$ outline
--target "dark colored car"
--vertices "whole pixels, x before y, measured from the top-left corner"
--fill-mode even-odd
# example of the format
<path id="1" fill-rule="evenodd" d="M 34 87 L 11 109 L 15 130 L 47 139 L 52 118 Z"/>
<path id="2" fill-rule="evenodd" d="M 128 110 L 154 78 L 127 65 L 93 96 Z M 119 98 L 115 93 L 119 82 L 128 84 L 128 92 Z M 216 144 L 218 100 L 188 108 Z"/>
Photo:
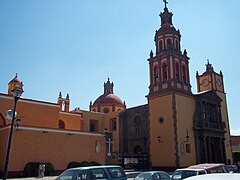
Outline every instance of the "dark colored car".
<path id="1" fill-rule="evenodd" d="M 84 167 L 72 168 L 65 171 L 59 176 L 55 179 L 58 180 L 95 180 L 99 179 L 110 180 L 127 180 L 127 179 L 126 175 L 121 167 L 122 166 L 109 165 L 107 166 L 94 166 Z"/>
<path id="2" fill-rule="evenodd" d="M 138 175 L 133 179 L 135 180 L 170 180 L 170 177 L 166 172 L 162 171 L 145 171 L 147 172 L 143 172 Z"/>
<path id="3" fill-rule="evenodd" d="M 226 165 L 226 169 L 227 168 L 229 172 L 234 173 L 238 172 L 239 170 L 238 166 L 236 165 Z"/>

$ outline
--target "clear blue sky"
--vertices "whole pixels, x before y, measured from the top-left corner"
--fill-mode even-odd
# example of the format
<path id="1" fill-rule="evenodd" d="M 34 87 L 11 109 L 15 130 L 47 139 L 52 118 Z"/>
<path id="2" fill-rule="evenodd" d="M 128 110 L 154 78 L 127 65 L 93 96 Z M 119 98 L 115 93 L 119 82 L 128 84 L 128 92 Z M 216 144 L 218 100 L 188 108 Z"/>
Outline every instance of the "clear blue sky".
<path id="1" fill-rule="evenodd" d="M 161 0 L 60 0 L 0 0 L 0 60 L 1 64 L 0 73 L 0 93 L 7 93 L 7 85 L 17 72 L 24 85 L 24 97 L 43 101 L 56 102 L 60 90 L 64 96 L 69 92 L 71 101 L 71 109 L 77 107 L 88 110 L 89 102 L 94 100 L 103 93 L 103 84 L 109 76 L 114 83 L 114 93 L 127 102 L 127 108 L 147 103 L 145 96 L 148 92 L 149 81 L 148 58 L 151 49 L 155 51 L 154 38 L 155 31 L 160 27 L 159 13 L 163 11 L 164 5 Z M 240 19 L 240 0 L 169 0 L 168 8 L 173 14 L 173 25 L 181 31 L 182 39 L 181 44 L 182 50 L 187 49 L 190 61 L 192 92 L 196 94 L 196 71 L 203 72 L 208 58 L 212 64 L 216 72 L 222 71 L 224 76 L 225 90 L 227 94 L 228 109 L 232 134 L 240 134 L 239 98 L 240 58 Z"/>

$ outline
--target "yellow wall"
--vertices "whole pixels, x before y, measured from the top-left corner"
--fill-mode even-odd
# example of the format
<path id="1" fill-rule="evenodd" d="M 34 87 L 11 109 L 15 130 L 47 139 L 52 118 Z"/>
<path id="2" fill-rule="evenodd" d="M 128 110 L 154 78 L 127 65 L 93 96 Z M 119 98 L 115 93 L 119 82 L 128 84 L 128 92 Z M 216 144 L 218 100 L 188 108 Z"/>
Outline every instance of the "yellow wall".
<path id="1" fill-rule="evenodd" d="M 217 95 L 222 99 L 221 106 L 222 119 L 225 123 L 226 124 L 226 128 L 227 132 L 225 134 L 225 139 L 226 137 L 225 144 L 226 152 L 227 156 L 227 160 L 230 159 L 232 163 L 233 162 L 232 155 L 232 151 L 230 142 L 231 138 L 230 140 L 230 134 L 228 114 L 227 108 L 226 95 L 223 93 L 217 91 Z"/>
<path id="2" fill-rule="evenodd" d="M 78 114 L 71 113 L 65 112 L 60 112 L 59 117 L 59 119 L 64 121 L 65 125 L 65 129 L 78 130 L 83 130 L 83 120 L 82 115 Z"/>
<path id="3" fill-rule="evenodd" d="M 21 124 L 23 125 L 34 126 L 52 128 L 58 128 L 59 112 L 59 106 L 58 104 L 42 102 L 40 101 L 36 101 L 23 99 L 19 99 L 17 105 L 17 110 L 16 108 L 17 114 L 17 118 L 21 118 Z M 12 96 L 2 95 L 0 95 L 0 113 L 4 116 L 7 110 L 12 109 L 13 109 L 13 104 L 14 104 Z M 11 120 L 4 119 L 6 120 L 6 124 L 10 124 Z"/>
<path id="4" fill-rule="evenodd" d="M 105 114 L 105 127 L 107 127 L 108 131 L 112 133 L 113 137 L 113 152 L 117 152 L 115 151 L 119 152 L 119 132 L 120 134 L 119 129 L 119 116 L 118 116 L 120 111 L 118 111 L 114 112 Z M 116 118 L 117 127 L 116 131 L 111 131 L 110 122 L 111 118 Z"/>
<path id="5" fill-rule="evenodd" d="M 151 99 L 149 99 L 150 121 L 150 151 L 152 166 L 162 166 L 175 167 L 175 153 L 174 132 L 173 123 L 172 102 L 172 95 L 165 95 L 167 96 L 162 96 L 157 98 Z M 159 123 L 159 119 L 161 116 L 164 118 L 164 122 L 161 124 Z M 158 141 L 158 136 L 160 136 L 162 141 L 160 144 Z"/>
<path id="6" fill-rule="evenodd" d="M 98 132 L 100 133 L 104 133 L 104 118 L 105 118 L 104 113 L 95 112 L 91 112 L 83 110 L 81 110 L 83 114 L 84 126 L 83 130 L 85 131 L 89 131 L 90 129 L 90 120 L 97 120 L 98 122 Z"/>
<path id="7" fill-rule="evenodd" d="M 177 116 L 178 139 L 179 151 L 180 161 L 180 165 L 181 167 L 185 167 L 196 163 L 195 141 L 194 135 L 193 124 L 193 118 L 195 110 L 195 100 L 194 98 L 176 94 L 176 98 Z M 191 153 L 186 153 L 186 144 L 190 144 L 191 148 Z M 186 131 L 188 131 L 188 136 L 190 137 L 188 142 L 186 142 Z M 181 151 L 181 143 L 184 148 L 185 152 Z"/>
<path id="8" fill-rule="evenodd" d="M 13 139 L 12 143 L 11 154 L 9 164 L 9 171 L 22 171 L 25 165 L 29 162 L 51 162 L 56 170 L 65 170 L 69 162 L 74 161 L 95 161 L 104 165 L 105 161 L 105 152 L 106 148 L 105 143 L 105 139 L 103 135 L 96 133 L 88 133 L 78 134 L 81 132 L 75 131 L 66 131 L 62 130 L 58 132 L 53 132 L 49 129 L 48 133 L 44 133 L 40 128 L 38 129 L 27 130 L 22 127 L 24 129 L 22 131 L 18 131 L 14 130 L 13 135 Z M 9 129 L 3 129 L 3 127 L 0 131 L 1 139 L 8 134 Z M 99 141 L 101 144 L 101 152 L 99 153 L 96 152 L 96 141 Z M 4 161 L 1 161 L 0 166 L 2 172 L 3 166 Z M 6 146 L 5 142 L 1 142 L 0 147 Z M 2 160 L 2 152 L 0 157 Z M 68 134 L 71 132 L 71 135 Z"/>

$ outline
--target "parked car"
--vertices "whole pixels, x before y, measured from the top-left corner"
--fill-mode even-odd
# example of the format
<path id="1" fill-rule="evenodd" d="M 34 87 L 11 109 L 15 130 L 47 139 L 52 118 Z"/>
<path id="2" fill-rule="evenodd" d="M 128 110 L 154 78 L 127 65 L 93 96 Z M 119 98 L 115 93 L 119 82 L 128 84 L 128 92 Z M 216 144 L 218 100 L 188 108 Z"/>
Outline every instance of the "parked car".
<path id="1" fill-rule="evenodd" d="M 170 180 L 170 177 L 166 172 L 162 171 L 145 171 L 147 172 L 143 172 L 138 175 L 133 179 L 135 180 Z"/>
<path id="2" fill-rule="evenodd" d="M 236 165 L 226 165 L 226 169 L 227 168 L 229 172 L 234 173 L 238 172 L 239 170 L 238 166 Z"/>
<path id="3" fill-rule="evenodd" d="M 123 169 L 119 166 L 111 165 L 107 165 L 109 166 L 92 166 L 84 167 L 72 168 L 65 171 L 59 176 L 55 179 L 58 180 L 94 180 L 98 179 L 111 180 L 127 180 L 126 174 L 124 173 Z"/>
<path id="4" fill-rule="evenodd" d="M 205 174 L 214 173 L 227 173 L 229 172 L 224 164 L 199 164 L 197 165 L 189 166 L 188 168 L 178 169 L 174 172 L 171 178 L 173 180 L 180 180 L 193 176 L 201 175 Z"/>
<path id="5" fill-rule="evenodd" d="M 187 180 L 239 180 L 240 178 L 240 174 L 226 173 L 216 173 L 212 174 L 207 174 L 199 176 L 195 176 L 187 178 Z"/>

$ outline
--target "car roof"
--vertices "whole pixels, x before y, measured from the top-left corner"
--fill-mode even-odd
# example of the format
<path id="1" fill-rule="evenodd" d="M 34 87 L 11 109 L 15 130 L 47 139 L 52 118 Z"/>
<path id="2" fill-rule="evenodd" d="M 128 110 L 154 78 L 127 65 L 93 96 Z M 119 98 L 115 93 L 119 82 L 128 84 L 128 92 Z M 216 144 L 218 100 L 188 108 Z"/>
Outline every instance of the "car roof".
<path id="1" fill-rule="evenodd" d="M 240 174 L 234 173 L 215 173 L 211 174 L 206 174 L 198 176 L 194 176 L 186 178 L 189 180 L 224 180 L 228 179 L 235 180 L 239 180 L 240 178 Z"/>
<path id="2" fill-rule="evenodd" d="M 103 166 L 89 166 L 81 167 L 71 168 L 68 170 L 84 170 L 89 169 L 104 168 L 121 168 L 121 166 L 113 165 L 105 165 Z"/>
<path id="3" fill-rule="evenodd" d="M 177 169 L 176 171 L 180 170 L 181 171 L 201 171 L 206 169 L 201 169 L 193 168 L 195 169 L 189 168 L 184 168 L 180 169 Z"/>
<path id="4" fill-rule="evenodd" d="M 226 165 L 224 164 L 215 164 L 213 163 L 209 164 L 205 163 L 207 164 L 200 164 L 187 167 L 190 169 L 210 169 L 215 167 L 224 166 Z"/>
<path id="5" fill-rule="evenodd" d="M 163 171 L 143 171 L 145 172 L 141 172 L 140 174 L 145 173 L 167 173 Z"/>

